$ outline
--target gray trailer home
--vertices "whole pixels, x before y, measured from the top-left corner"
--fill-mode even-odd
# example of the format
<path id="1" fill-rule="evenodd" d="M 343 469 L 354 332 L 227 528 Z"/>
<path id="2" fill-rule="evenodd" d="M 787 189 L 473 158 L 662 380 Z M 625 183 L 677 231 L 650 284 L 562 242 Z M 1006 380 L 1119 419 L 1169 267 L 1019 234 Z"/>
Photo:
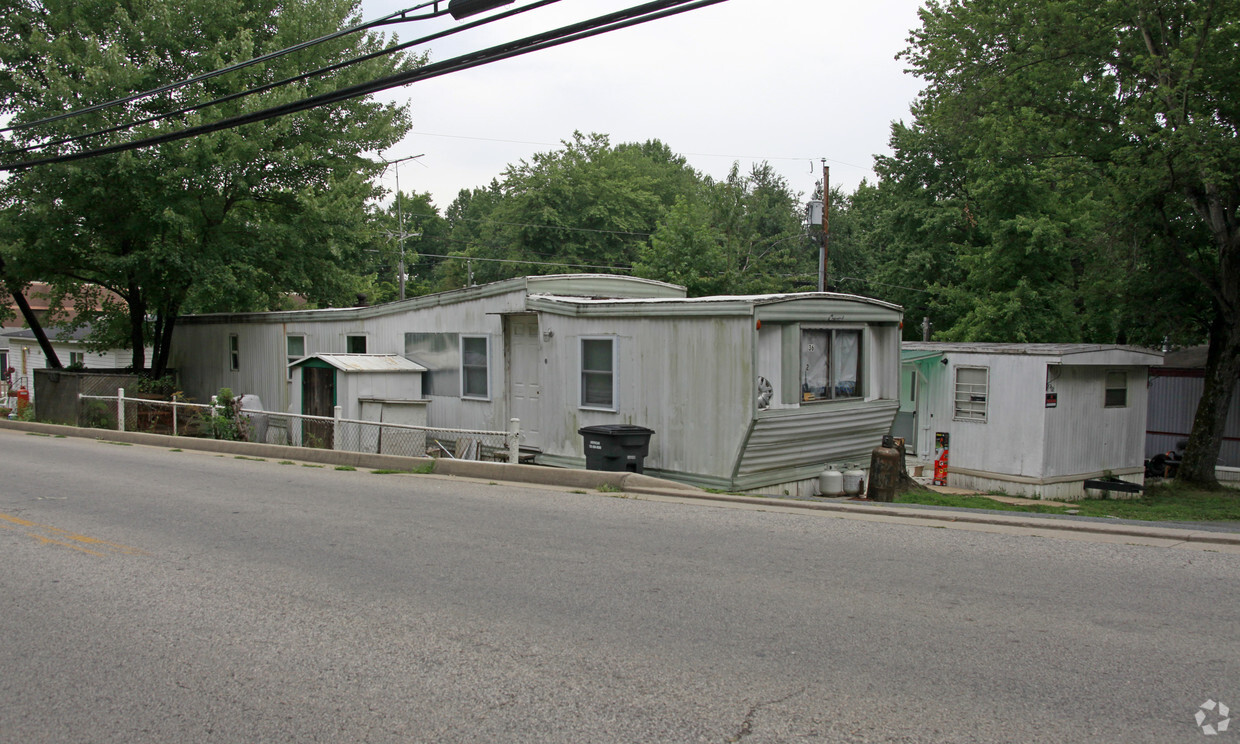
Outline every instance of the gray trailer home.
<path id="1" fill-rule="evenodd" d="M 178 325 L 171 354 L 187 394 L 203 400 L 221 387 L 259 395 L 270 409 L 301 413 L 305 403 L 292 381 L 305 357 L 335 353 L 397 354 L 426 369 L 419 375 L 428 426 L 505 431 L 510 418 L 519 418 L 523 445 L 543 465 L 582 468 L 585 464 L 581 427 L 629 423 L 653 430 L 644 472 L 704 486 L 743 491 L 812 494 L 819 473 L 829 466 L 864 465 L 892 423 L 898 405 L 900 308 L 858 296 L 824 293 L 686 298 L 683 287 L 634 278 L 602 275 L 563 275 L 520 278 L 373 307 L 185 317 Z M 326 374 L 340 374 L 332 364 L 316 364 Z"/>
<path id="2" fill-rule="evenodd" d="M 947 485 L 1050 499 L 1078 499 L 1102 493 L 1086 493 L 1085 481 L 1112 477 L 1136 484 L 1143 484 L 1148 368 L 1163 361 L 1160 353 L 1138 348 L 1108 345 L 904 342 L 902 349 L 902 392 L 895 434 L 906 437 L 907 451 L 930 463 L 947 451 Z"/>

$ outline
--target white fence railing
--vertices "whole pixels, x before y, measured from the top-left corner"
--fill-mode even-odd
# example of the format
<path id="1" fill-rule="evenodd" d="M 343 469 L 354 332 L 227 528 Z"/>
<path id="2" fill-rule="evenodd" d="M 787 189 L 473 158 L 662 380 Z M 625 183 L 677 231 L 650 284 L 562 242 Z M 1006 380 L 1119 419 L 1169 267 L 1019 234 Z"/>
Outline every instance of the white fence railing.
<path id="1" fill-rule="evenodd" d="M 455 459 L 487 459 L 517 463 L 519 459 L 520 420 L 511 418 L 508 431 L 471 430 L 341 418 L 338 405 L 335 416 L 329 417 L 228 407 L 217 403 L 201 404 L 127 396 L 122 388 L 114 396 L 78 395 L 83 404 L 79 424 L 86 426 L 204 438 L 227 439 L 321 449 L 420 457 L 447 457 Z"/>

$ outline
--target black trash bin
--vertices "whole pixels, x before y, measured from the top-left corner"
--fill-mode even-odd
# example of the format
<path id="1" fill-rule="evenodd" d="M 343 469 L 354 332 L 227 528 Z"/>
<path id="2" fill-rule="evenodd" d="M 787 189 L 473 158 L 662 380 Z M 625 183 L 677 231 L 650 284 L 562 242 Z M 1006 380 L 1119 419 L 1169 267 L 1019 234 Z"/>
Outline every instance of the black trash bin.
<path id="1" fill-rule="evenodd" d="M 623 424 L 589 426 L 579 429 L 579 434 L 583 435 L 587 470 L 642 473 L 644 460 L 649 451 L 649 440 L 655 431 L 640 426 Z"/>

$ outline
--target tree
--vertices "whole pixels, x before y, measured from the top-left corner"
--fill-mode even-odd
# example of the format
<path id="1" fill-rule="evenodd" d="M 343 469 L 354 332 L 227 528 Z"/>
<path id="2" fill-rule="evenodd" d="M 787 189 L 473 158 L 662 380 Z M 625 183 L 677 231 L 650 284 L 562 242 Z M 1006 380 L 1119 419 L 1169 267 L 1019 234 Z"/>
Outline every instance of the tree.
<path id="1" fill-rule="evenodd" d="M 145 345 L 154 346 L 149 372 L 157 376 L 165 371 L 176 316 L 186 311 L 255 310 L 278 307 L 292 291 L 321 304 L 353 303 L 366 284 L 345 269 L 375 238 L 364 204 L 377 193 L 369 182 L 380 166 L 362 155 L 392 145 L 408 128 L 407 114 L 401 107 L 357 99 L 269 121 L 146 149 L 15 172 L 3 187 L 3 206 L 15 230 L 5 259 L 17 278 L 50 280 L 69 293 L 111 290 L 123 301 L 105 306 L 104 315 L 125 314 L 135 370 L 146 369 Z M 176 81 L 330 33 L 356 18 L 354 0 L 205 0 L 125 2 L 49 0 L 36 4 L 12 0 L 10 19 L 22 33 L 0 34 L 6 74 L 0 76 L 0 112 L 21 123 Z M 8 144 L 24 146 L 154 116 L 186 102 L 212 99 L 380 49 L 381 37 L 351 35 L 167 94 L 17 132 Z M 178 121 L 146 123 L 126 132 L 53 146 L 44 152 L 71 151 L 234 115 L 382 76 L 421 62 L 414 58 L 389 56 L 181 116 Z"/>
<path id="2" fill-rule="evenodd" d="M 988 225 L 999 242 L 978 241 L 1002 255 L 976 259 L 1015 278 L 1104 250 L 1129 250 L 1132 260 L 1112 273 L 1117 284 L 1179 297 L 1189 285 L 1196 288 L 1189 309 L 1203 302 L 1209 307 L 1206 385 L 1180 474 L 1188 480 L 1211 484 L 1231 393 L 1240 373 L 1240 150 L 1237 140 L 1240 111 L 1240 57 L 1234 52 L 1240 35 L 1240 0 L 1126 0 L 1104 3 L 1081 0 L 931 0 L 921 12 L 922 27 L 914 31 L 905 58 L 927 85 L 915 108 L 918 130 L 946 139 L 965 174 L 951 195 L 968 203 L 969 188 L 1027 177 L 1026 183 L 1008 183 L 1006 193 L 1020 200 L 1033 195 L 1034 203 L 1013 201 L 1008 213 Z M 1021 288 L 1018 280 L 1009 294 L 1013 311 L 1033 301 L 1035 310 L 1064 305 L 1066 297 L 1035 297 L 1038 281 Z M 1024 249 L 1032 262 L 1041 247 L 1080 239 L 1080 248 L 1031 264 L 1016 253 Z M 1081 211 L 1102 225 L 1080 225 L 1077 235 L 1049 236 Z M 1098 216 L 1106 213 L 1131 218 L 1120 227 Z M 1100 231 L 1109 238 L 1102 247 L 1090 239 Z M 1094 204 L 1077 205 L 1080 195 L 1089 194 Z M 1077 180 L 1064 185 L 1062 174 Z"/>

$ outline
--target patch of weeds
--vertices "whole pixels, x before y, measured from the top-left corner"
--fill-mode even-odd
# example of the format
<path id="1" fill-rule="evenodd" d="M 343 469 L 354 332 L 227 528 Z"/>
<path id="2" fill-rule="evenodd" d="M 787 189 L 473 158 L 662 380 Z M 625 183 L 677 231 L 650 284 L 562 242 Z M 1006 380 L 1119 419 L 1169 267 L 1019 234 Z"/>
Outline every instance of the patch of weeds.
<path id="1" fill-rule="evenodd" d="M 583 495 L 588 493 L 587 491 L 578 489 L 575 489 L 570 491 L 570 493 L 577 494 L 583 494 Z"/>
<path id="2" fill-rule="evenodd" d="M 301 467 L 314 468 L 322 468 L 326 466 L 319 464 L 303 463 Z"/>
<path id="3" fill-rule="evenodd" d="M 51 435 L 49 434 L 38 432 L 27 432 L 26 434 L 29 436 L 34 436 L 45 437 L 50 438 Z"/>
<path id="4" fill-rule="evenodd" d="M 431 474 L 434 472 L 435 462 L 430 462 L 418 465 L 411 469 L 409 472 L 416 474 Z"/>
<path id="5" fill-rule="evenodd" d="M 337 465 L 334 469 L 338 471 L 357 471 L 356 467 L 347 465 Z"/>
<path id="6" fill-rule="evenodd" d="M 297 464 L 292 461 L 287 460 L 283 460 L 278 462 L 278 464 L 283 465 L 293 465 Z"/>
<path id="7" fill-rule="evenodd" d="M 112 445 L 117 446 L 133 446 L 132 443 L 115 441 L 111 440 L 98 440 L 103 443 Z"/>
<path id="8" fill-rule="evenodd" d="M 174 448 L 169 450 L 171 452 L 183 452 L 183 449 L 179 448 Z"/>
<path id="9" fill-rule="evenodd" d="M 62 439 L 67 438 L 67 435 L 59 434 L 55 435 L 55 438 L 59 438 Z"/>
<path id="10" fill-rule="evenodd" d="M 492 481 L 491 481 L 487 484 L 492 486 L 499 485 L 498 482 Z"/>
<path id="11" fill-rule="evenodd" d="M 389 469 L 376 469 L 376 470 L 369 471 L 373 474 L 408 474 L 412 472 L 411 470 Z"/>
<path id="12" fill-rule="evenodd" d="M 263 462 L 267 461 L 263 458 L 260 458 L 238 455 L 233 457 L 234 459 L 256 461 Z"/>
<path id="13" fill-rule="evenodd" d="M 622 489 L 616 486 L 609 483 L 604 483 L 597 487 L 597 492 L 610 493 L 616 493 L 622 491 Z"/>

